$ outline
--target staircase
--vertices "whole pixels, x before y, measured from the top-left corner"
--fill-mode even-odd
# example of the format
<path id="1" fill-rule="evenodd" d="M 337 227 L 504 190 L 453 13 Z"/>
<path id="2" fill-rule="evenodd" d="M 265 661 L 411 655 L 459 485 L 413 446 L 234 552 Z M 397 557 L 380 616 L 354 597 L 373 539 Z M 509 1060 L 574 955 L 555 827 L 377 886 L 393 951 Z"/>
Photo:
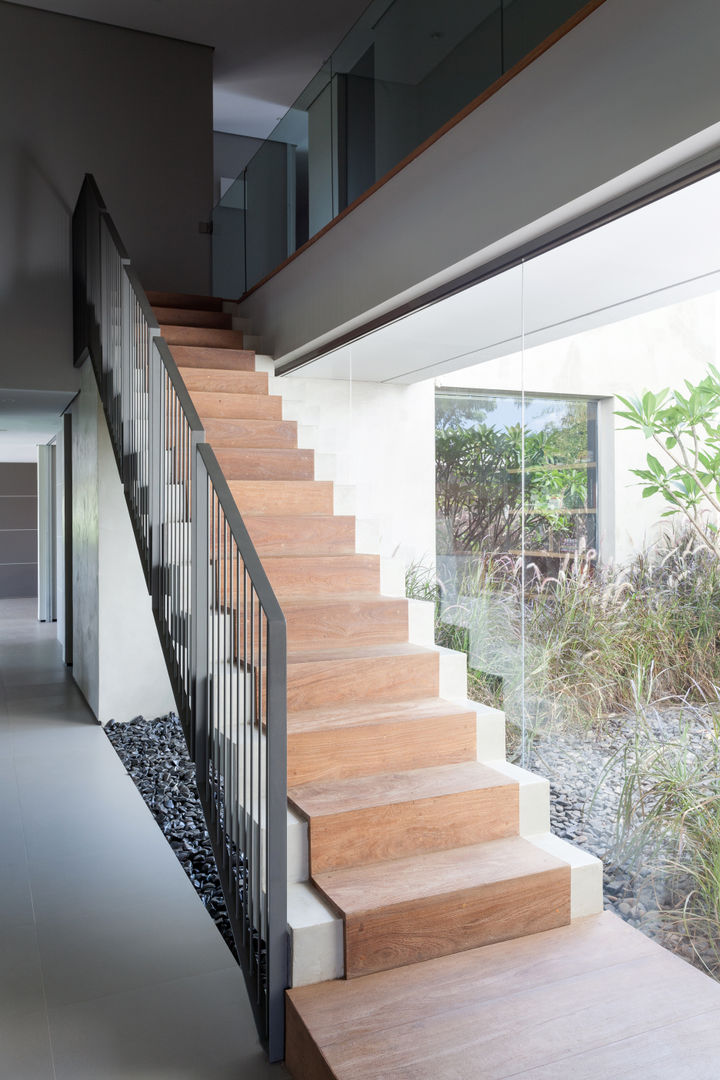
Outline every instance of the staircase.
<path id="1" fill-rule="evenodd" d="M 269 392 L 269 373 L 260 370 L 220 299 L 148 292 L 156 316 L 287 620 L 289 837 L 300 837 L 289 863 L 302 914 L 294 923 L 291 891 L 289 920 L 293 934 L 292 982 L 297 985 L 339 975 L 349 979 L 560 927 L 601 908 L 600 864 L 548 834 L 548 784 L 496 758 L 498 713 L 466 701 L 463 682 L 451 676 L 457 658 L 427 642 L 411 643 L 408 599 L 381 594 L 379 556 L 356 551 L 354 517 L 334 514 L 333 483 L 314 479 L 314 451 L 297 448 L 297 423 L 283 419 L 282 397 Z"/>

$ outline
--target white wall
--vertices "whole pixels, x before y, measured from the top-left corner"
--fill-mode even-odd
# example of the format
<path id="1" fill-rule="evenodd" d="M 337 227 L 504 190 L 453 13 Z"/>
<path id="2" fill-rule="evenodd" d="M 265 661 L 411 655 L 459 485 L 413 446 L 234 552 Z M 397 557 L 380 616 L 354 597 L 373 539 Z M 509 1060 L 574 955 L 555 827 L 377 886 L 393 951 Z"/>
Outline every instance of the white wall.
<path id="1" fill-rule="evenodd" d="M 624 430 L 626 422 L 614 415 L 621 406 L 616 396 L 637 397 L 646 389 L 683 388 L 683 380 L 698 381 L 706 372 L 708 363 L 720 364 L 720 294 L 715 293 L 665 307 L 525 351 L 523 368 L 518 354 L 485 362 L 437 379 L 436 386 L 519 392 L 524 376 L 525 392 L 570 395 L 601 399 L 598 427 L 599 550 L 602 558 L 622 561 L 654 539 L 665 522 L 659 520 L 667 505 L 657 496 L 645 500 L 630 469 L 645 467 L 649 444 L 640 432 Z"/>
<path id="2" fill-rule="evenodd" d="M 333 336 L 461 272 L 477 266 L 579 215 L 720 144 L 717 103 L 720 99 L 720 66 L 717 62 L 720 7 L 714 0 L 607 0 L 591 16 L 402 171 L 245 301 L 241 309 L 276 360 L 288 360 L 309 344 L 320 345 Z"/>
<path id="3" fill-rule="evenodd" d="M 126 721 L 139 714 L 149 718 L 177 711 L 152 614 L 150 602 L 105 419 L 89 361 L 82 368 L 82 392 L 73 406 L 73 574 L 74 597 L 73 674 L 97 718 L 104 724 L 111 719 Z"/>
<path id="4" fill-rule="evenodd" d="M 371 523 L 381 556 L 399 558 L 407 565 L 413 561 L 434 565 L 435 543 L 434 387 L 432 381 L 403 386 L 354 381 L 348 368 L 347 379 L 320 379 L 291 376 L 275 379 L 272 392 L 283 394 L 283 417 L 298 420 L 307 430 L 299 430 L 300 441 L 316 450 L 316 477 L 336 478 L 340 487 L 350 486 L 350 510 L 361 523 Z"/>
<path id="5" fill-rule="evenodd" d="M 198 232 L 198 223 L 209 218 L 212 194 L 211 49 L 0 2 L 0 237 L 0 387 L 66 390 L 78 386 L 78 373 L 72 368 L 70 218 L 85 172 L 93 172 L 144 284 L 153 287 L 203 292 L 209 285 L 210 237 Z"/>

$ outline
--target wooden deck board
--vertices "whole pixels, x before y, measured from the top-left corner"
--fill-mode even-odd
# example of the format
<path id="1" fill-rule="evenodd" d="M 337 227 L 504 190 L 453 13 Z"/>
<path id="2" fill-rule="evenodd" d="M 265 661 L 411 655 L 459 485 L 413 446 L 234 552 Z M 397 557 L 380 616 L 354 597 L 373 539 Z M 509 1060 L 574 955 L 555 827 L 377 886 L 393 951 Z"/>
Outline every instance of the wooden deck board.
<path id="1" fill-rule="evenodd" d="M 606 912 L 555 930 L 348 981 L 289 990 L 287 1065 L 296 1080 L 389 1080 L 465 1080 L 472 1077 L 495 1080 L 513 1076 L 531 1080 L 594 1080 L 635 1075 L 655 1078 L 709 1080 L 720 1075 L 720 985 Z M 295 1036 L 299 1024 L 306 1028 L 304 1062 L 296 1056 Z M 308 1041 L 315 1044 L 315 1057 L 308 1051 Z"/>

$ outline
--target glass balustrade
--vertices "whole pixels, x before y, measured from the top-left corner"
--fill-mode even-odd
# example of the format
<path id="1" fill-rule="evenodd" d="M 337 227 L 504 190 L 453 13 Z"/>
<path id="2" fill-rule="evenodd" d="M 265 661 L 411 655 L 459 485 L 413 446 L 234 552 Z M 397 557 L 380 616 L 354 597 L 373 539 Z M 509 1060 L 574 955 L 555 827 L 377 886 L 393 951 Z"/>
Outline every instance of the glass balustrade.
<path id="1" fill-rule="evenodd" d="M 413 0 L 378 0 L 370 6 L 291 107 L 214 209 L 213 268 L 215 294 L 234 298 L 253 287 L 405 159 L 583 7 L 581 0 L 446 0 L 442 4 Z"/>

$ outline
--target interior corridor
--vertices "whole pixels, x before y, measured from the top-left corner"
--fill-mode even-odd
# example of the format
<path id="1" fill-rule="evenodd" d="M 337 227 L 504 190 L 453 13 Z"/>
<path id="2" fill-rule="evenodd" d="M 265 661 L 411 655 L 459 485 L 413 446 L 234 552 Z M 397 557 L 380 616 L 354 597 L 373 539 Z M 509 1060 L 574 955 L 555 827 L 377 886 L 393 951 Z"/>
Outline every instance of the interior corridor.
<path id="1" fill-rule="evenodd" d="M 257 1080 L 287 1076 L 281 1066 L 269 1066 L 259 1045 L 242 974 L 62 661 L 55 625 L 37 623 L 35 600 L 0 600 L 0 865 L 0 1075 L 11 1080 Z"/>

